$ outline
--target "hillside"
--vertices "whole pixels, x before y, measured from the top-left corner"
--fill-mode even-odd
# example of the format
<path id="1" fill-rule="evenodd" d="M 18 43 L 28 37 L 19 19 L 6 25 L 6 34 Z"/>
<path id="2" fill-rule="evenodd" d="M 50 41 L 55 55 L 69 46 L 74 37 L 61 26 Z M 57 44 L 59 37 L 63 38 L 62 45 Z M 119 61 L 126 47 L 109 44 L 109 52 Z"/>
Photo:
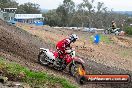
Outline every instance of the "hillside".
<path id="1" fill-rule="evenodd" d="M 0 72 L 3 77 L 3 78 L 1 79 L 1 76 L 0 79 L 0 88 L 37 88 L 35 87 L 40 88 L 53 88 L 51 87 L 56 86 L 56 88 L 60 88 L 62 87 L 66 88 L 68 87 L 73 88 L 77 88 L 77 87 L 71 84 L 66 80 L 63 78 L 57 77 L 53 75 L 49 75 L 45 72 L 41 72 L 33 71 L 26 67 L 24 67 L 17 63 L 8 61 L 9 60 L 2 58 L 4 57 L 0 57 Z M 2 80 L 3 79 L 4 80 L 2 83 Z"/>
<path id="2" fill-rule="evenodd" d="M 60 75 L 65 75 L 64 73 L 62 74 L 63 73 L 57 74 L 60 72 L 55 72 L 57 71 L 51 69 L 51 68 L 44 67 L 38 64 L 37 60 L 37 56 L 39 52 L 39 48 L 42 47 L 49 47 L 47 43 L 46 45 L 45 42 L 39 38 L 35 37 L 37 36 L 32 35 L 25 31 L 14 26 L 9 26 L 7 23 L 0 20 L 0 56 L 6 58 L 7 60 L 15 62 L 20 64 L 25 67 L 27 67 L 32 70 L 35 71 L 40 71 L 48 73 L 48 74 L 60 77 Z M 67 80 L 67 75 L 66 77 L 62 77 L 62 78 L 66 78 Z M 69 76 L 68 77 L 69 79 Z"/>
<path id="3" fill-rule="evenodd" d="M 0 56 L 4 57 L 11 61 L 14 61 L 18 63 L 35 71 L 43 71 L 49 74 L 67 79 L 72 84 L 76 85 L 81 88 L 114 88 L 112 87 L 118 88 L 118 87 L 122 88 L 126 87 L 131 88 L 132 84 L 131 83 L 127 84 L 90 84 L 81 86 L 77 84 L 74 78 L 70 76 L 66 71 L 62 72 L 56 71 L 51 68 L 42 66 L 38 64 L 37 59 L 38 52 L 40 47 L 44 47 L 48 48 L 55 47 L 56 42 L 62 38 L 66 37 L 68 34 L 75 33 L 79 35 L 80 39 L 77 43 L 73 45 L 77 50 L 77 55 L 82 58 L 83 58 L 86 63 L 86 65 L 87 73 L 92 74 L 103 74 L 101 73 L 108 74 L 128 74 L 132 75 L 132 71 L 131 48 L 131 38 L 119 37 L 113 37 L 109 36 L 105 37 L 103 34 L 102 40 L 104 41 L 99 44 L 101 45 L 95 45 L 89 42 L 88 43 L 86 39 L 88 36 L 88 38 L 93 34 L 88 34 L 84 32 L 75 31 L 71 30 L 60 29 L 56 29 L 49 27 L 43 26 L 45 27 L 38 27 L 30 25 L 24 24 L 19 24 L 15 25 L 18 27 L 13 26 L 9 26 L 6 22 L 0 21 Z M 127 56 L 121 56 L 125 53 L 121 51 L 126 49 L 125 55 L 127 54 Z M 81 47 L 81 46 L 85 46 L 86 48 Z M 43 29 L 48 29 L 47 31 Z M 110 42 L 110 44 L 106 44 Z M 128 41 L 128 46 L 127 44 Z"/>

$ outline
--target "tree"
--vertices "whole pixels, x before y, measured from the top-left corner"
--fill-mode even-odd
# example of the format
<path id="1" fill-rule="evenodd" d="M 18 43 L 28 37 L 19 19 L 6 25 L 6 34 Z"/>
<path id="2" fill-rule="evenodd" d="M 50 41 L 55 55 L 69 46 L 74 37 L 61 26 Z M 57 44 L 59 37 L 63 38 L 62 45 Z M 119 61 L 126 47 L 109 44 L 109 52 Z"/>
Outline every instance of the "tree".
<path id="1" fill-rule="evenodd" d="M 59 14 L 57 15 L 61 17 L 61 20 L 63 24 L 63 26 L 70 26 L 72 20 L 71 19 L 73 16 L 75 9 L 75 3 L 71 0 L 64 0 L 62 5 L 61 5 L 57 8 L 56 13 Z"/>
<path id="2" fill-rule="evenodd" d="M 43 15 L 45 18 L 45 22 L 51 26 L 62 26 L 63 24 L 61 21 L 61 17 L 57 16 L 59 15 L 57 14 L 55 9 L 53 10 L 48 11 L 48 13 L 44 13 Z"/>
<path id="3" fill-rule="evenodd" d="M 18 4 L 15 0 L 0 0 L 0 8 L 17 8 Z"/>
<path id="4" fill-rule="evenodd" d="M 82 27 L 80 26 L 85 27 L 90 27 L 103 28 L 107 28 L 111 26 L 111 22 L 114 20 L 117 24 L 118 27 L 122 27 L 121 26 L 127 18 L 126 16 L 119 14 L 115 13 L 111 10 L 107 10 L 109 9 L 105 6 L 105 4 L 101 2 L 99 2 L 96 4 L 95 4 L 94 0 L 82 0 L 84 1 L 76 6 L 78 7 L 75 7 L 75 3 L 71 0 L 64 0 L 63 3 L 64 4 L 59 5 L 59 6 L 56 10 L 52 10 L 50 11 L 46 14 L 45 15 L 46 20 L 47 18 L 47 23 L 49 23 L 49 25 L 56 26 L 71 26 Z"/>
<path id="5" fill-rule="evenodd" d="M 19 14 L 37 14 L 41 13 L 41 11 L 39 7 L 41 5 L 35 4 L 29 2 L 28 3 L 20 4 L 22 5 L 18 6 L 17 11 L 16 13 Z"/>
<path id="6" fill-rule="evenodd" d="M 91 2 L 88 0 L 83 0 L 83 2 L 78 5 L 78 11 L 83 15 L 80 15 L 80 17 L 81 21 L 80 19 L 82 27 L 87 26 L 87 27 L 91 27 L 92 20 L 92 16 L 94 12 L 94 6 L 92 5 L 94 2 L 94 0 L 91 1 Z"/>

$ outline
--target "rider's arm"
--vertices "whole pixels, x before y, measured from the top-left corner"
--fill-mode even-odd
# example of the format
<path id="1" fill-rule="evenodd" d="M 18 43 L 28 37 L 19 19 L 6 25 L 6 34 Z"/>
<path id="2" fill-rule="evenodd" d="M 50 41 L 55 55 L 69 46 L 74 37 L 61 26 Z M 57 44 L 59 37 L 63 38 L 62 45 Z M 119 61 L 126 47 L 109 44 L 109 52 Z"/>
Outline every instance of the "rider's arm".
<path id="1" fill-rule="evenodd" d="M 70 43 L 71 44 L 69 41 L 66 41 L 65 44 L 65 50 L 71 49 Z"/>

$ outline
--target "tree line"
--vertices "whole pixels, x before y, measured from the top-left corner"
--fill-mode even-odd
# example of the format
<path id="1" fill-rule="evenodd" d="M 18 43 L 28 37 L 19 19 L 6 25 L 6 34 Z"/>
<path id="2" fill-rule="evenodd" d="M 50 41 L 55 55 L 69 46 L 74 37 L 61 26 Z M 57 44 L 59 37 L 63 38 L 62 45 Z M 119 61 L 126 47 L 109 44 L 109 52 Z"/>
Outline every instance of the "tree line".
<path id="1" fill-rule="evenodd" d="M 41 13 L 40 5 L 36 4 L 30 2 L 18 5 L 20 4 L 15 1 L 17 0 L 0 0 L 0 8 L 17 8 L 17 9 L 16 13 L 19 14 L 37 14 Z"/>
<path id="2" fill-rule="evenodd" d="M 62 4 L 57 7 L 59 8 L 51 10 L 50 9 L 47 13 L 43 13 L 42 12 L 39 5 L 30 2 L 22 4 L 19 5 L 16 1 L 17 0 L 0 0 L 0 8 L 17 8 L 17 14 L 37 14 L 42 13 L 44 17 L 45 17 L 45 21 L 48 25 L 53 26 L 67 26 L 85 27 L 91 27 L 102 28 L 106 28 L 110 27 L 112 21 L 115 21 L 117 25 L 117 27 L 124 27 L 124 25 L 128 25 L 127 22 L 128 20 L 130 24 L 131 22 L 130 18 L 128 18 L 128 16 L 120 14 L 118 14 L 113 11 L 107 7 L 105 5 L 103 2 L 97 2 L 97 4 L 94 3 L 96 3 L 95 0 L 83 0 L 83 2 L 77 5 L 74 4 L 76 3 L 71 0 L 64 0 Z"/>
<path id="3" fill-rule="evenodd" d="M 59 8 L 52 10 L 51 10 L 47 13 L 42 15 L 47 18 L 45 19 L 47 23 L 51 26 L 68 26 L 85 27 L 91 27 L 102 28 L 106 28 L 111 26 L 111 22 L 114 21 L 116 22 L 117 26 L 122 27 L 124 26 L 128 17 L 128 16 L 120 14 L 118 14 L 113 11 L 107 7 L 105 5 L 103 2 L 96 2 L 98 3 L 96 5 L 94 0 L 83 0 L 83 2 L 77 5 L 75 5 L 75 3 L 71 0 L 64 0 L 62 4 L 57 7 Z"/>

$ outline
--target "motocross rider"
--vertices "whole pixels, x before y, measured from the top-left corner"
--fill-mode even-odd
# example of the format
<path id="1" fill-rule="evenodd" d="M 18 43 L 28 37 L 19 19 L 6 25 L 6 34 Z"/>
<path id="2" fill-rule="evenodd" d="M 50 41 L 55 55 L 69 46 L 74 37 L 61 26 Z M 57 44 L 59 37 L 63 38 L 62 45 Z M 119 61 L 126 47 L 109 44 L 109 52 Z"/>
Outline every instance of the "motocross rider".
<path id="1" fill-rule="evenodd" d="M 115 21 L 112 21 L 112 28 L 113 30 L 116 29 L 116 25 Z"/>
<path id="2" fill-rule="evenodd" d="M 80 38 L 75 34 L 71 34 L 69 37 L 62 40 L 57 43 L 56 47 L 58 54 L 58 58 L 63 59 L 67 52 L 65 51 L 70 48 L 71 50 L 70 44 L 73 43 L 78 39 Z"/>

